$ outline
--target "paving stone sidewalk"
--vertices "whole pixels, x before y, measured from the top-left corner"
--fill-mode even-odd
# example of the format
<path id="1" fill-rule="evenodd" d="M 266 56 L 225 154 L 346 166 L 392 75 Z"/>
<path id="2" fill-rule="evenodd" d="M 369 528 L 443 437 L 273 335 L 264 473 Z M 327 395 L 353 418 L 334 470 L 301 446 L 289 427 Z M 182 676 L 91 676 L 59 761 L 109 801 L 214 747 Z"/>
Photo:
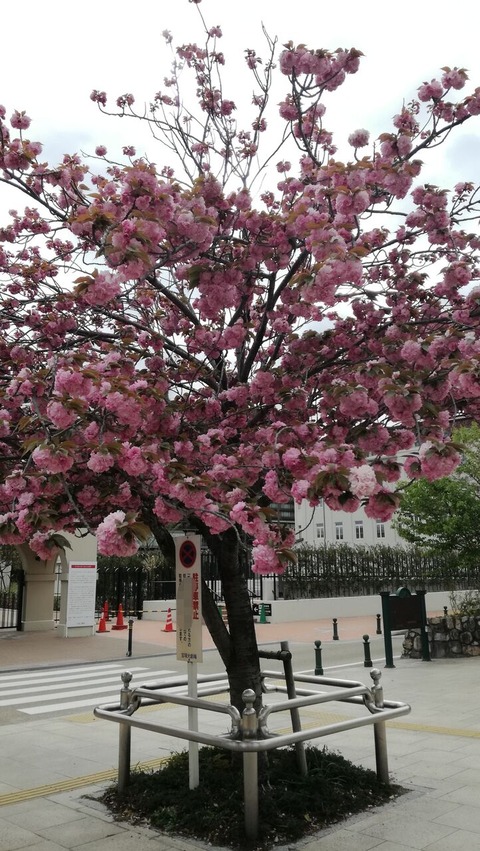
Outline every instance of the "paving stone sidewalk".
<path id="1" fill-rule="evenodd" d="M 288 847 L 308 851 L 409 851 L 451 851 L 480 849 L 480 775 L 478 769 L 480 754 L 480 660 L 472 659 L 424 661 L 405 659 L 396 660 L 396 668 L 381 670 L 385 696 L 412 704 L 412 713 L 387 724 L 389 767 L 393 779 L 412 790 L 389 805 L 355 817 Z M 63 848 L 84 851 L 148 851 L 193 851 L 203 844 L 165 836 L 147 828 L 115 822 L 94 798 L 115 774 L 118 734 L 117 725 L 85 718 L 64 716 L 52 720 L 0 727 L 0 851 L 58 851 Z M 125 657 L 125 637 L 62 640 L 56 645 L 56 636 L 40 637 L 33 638 L 0 637 L 0 668 L 4 670 L 41 663 L 47 654 L 54 655 L 54 663 L 91 660 L 95 647 L 98 659 Z M 359 764 L 374 768 L 373 735 L 369 727 L 333 735 L 324 743 Z M 171 652 L 171 635 L 158 636 L 161 626 L 137 628 L 138 647 Z M 162 757 L 169 749 L 167 740 L 152 745 L 151 734 L 135 731 L 135 754 Z M 311 640 L 325 628 L 318 622 L 297 627 L 281 625 L 281 639 L 298 640 Z M 368 682 L 368 672 L 356 666 L 339 670 L 340 677 Z M 30 786 L 22 789 L 15 779 L 15 771 L 29 770 Z M 264 626 L 261 641 L 278 640 L 275 631 Z M 347 626 L 358 636 L 366 626 L 358 622 Z M 36 657 L 26 658 L 35 645 Z M 92 779 L 88 785 L 89 767 Z"/>

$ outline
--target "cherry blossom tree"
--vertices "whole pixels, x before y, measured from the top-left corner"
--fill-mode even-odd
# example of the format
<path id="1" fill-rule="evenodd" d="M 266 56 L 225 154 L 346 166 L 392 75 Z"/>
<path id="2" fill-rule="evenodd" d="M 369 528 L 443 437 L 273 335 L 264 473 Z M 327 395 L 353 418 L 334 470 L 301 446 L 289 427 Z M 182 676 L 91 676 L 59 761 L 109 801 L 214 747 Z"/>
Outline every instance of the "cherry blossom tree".
<path id="1" fill-rule="evenodd" d="M 274 505 L 294 499 L 352 512 L 362 503 L 368 516 L 387 521 L 399 504 L 394 485 L 401 473 L 401 457 L 407 477 L 441 478 L 453 471 L 461 459 L 450 428 L 460 412 L 477 417 L 480 395 L 479 195 L 475 186 L 465 182 L 448 189 L 422 182 L 422 161 L 458 127 L 480 114 L 480 88 L 463 92 L 468 82 L 465 70 L 445 67 L 437 79 L 421 84 L 414 100 L 401 107 L 386 132 L 371 142 L 366 129 L 351 130 L 349 157 L 341 159 L 326 121 L 325 99 L 358 70 L 362 54 L 356 49 L 320 50 L 288 44 L 281 49 L 267 36 L 267 59 L 245 50 L 247 83 L 254 88 L 245 130 L 236 119 L 236 104 L 224 91 L 220 27 L 207 27 L 203 46 L 187 44 L 175 49 L 172 73 L 147 108 L 137 109 L 132 94 L 123 94 L 111 103 L 100 89 L 90 95 L 100 110 L 149 125 L 161 164 L 152 163 L 127 145 L 117 163 L 100 144 L 91 159 L 72 152 L 54 166 L 43 161 L 41 143 L 29 139 L 30 118 L 23 111 L 0 110 L 0 180 L 18 193 L 18 208 L 0 230 L 1 429 L 0 543 L 28 542 L 42 559 L 52 553 L 62 532 L 85 528 L 96 533 L 100 553 L 134 554 L 141 538 L 152 532 L 163 549 L 169 545 L 171 528 L 196 530 L 217 558 L 229 623 L 225 626 L 209 593 L 204 591 L 204 617 L 228 672 L 234 703 L 247 685 L 262 693 L 255 628 L 240 555 L 251 544 L 255 571 L 280 574 L 294 554 L 294 532 L 277 522 Z M 275 77 L 282 77 L 286 92 L 278 108 L 269 99 Z M 194 83 L 190 100 L 184 96 L 185 77 Z"/>

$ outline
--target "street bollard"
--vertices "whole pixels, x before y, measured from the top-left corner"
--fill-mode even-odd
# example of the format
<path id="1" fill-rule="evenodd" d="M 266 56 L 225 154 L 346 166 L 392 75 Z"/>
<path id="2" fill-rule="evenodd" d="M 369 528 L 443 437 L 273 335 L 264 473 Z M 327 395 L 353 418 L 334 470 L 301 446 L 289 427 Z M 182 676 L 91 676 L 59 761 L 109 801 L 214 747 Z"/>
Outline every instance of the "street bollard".
<path id="1" fill-rule="evenodd" d="M 128 622 L 128 639 L 126 655 L 127 657 L 131 657 L 132 653 L 133 630 L 133 625 L 134 621 L 131 617 Z"/>
<path id="2" fill-rule="evenodd" d="M 377 778 L 385 783 L 389 783 L 388 758 L 386 734 L 386 726 L 384 720 L 374 724 L 374 738 L 376 761 Z M 375 706 L 380 709 L 384 709 L 383 694 L 383 688 L 380 684 L 381 674 L 380 670 L 373 668 L 370 674 L 374 684 L 371 690 L 373 694 Z"/>
<path id="3" fill-rule="evenodd" d="M 339 640 L 337 618 L 333 618 L 333 640 Z"/>
<path id="4" fill-rule="evenodd" d="M 369 640 L 369 636 L 367 635 L 363 635 L 364 647 L 364 667 L 372 667 L 372 662 L 370 650 Z"/>
<path id="5" fill-rule="evenodd" d="M 382 615 L 378 614 L 376 616 L 376 634 L 378 635 L 382 634 L 381 621 L 381 616 Z"/>
<path id="6" fill-rule="evenodd" d="M 317 639 L 314 643 L 315 647 L 315 663 L 314 676 L 323 676 L 324 672 L 322 665 L 322 656 L 321 641 Z"/>
<path id="7" fill-rule="evenodd" d="M 444 613 L 444 617 L 447 617 L 448 613 L 448 609 L 447 606 L 444 606 L 443 609 Z"/>
<path id="8" fill-rule="evenodd" d="M 258 807 L 258 753 L 254 751 L 244 751 L 243 756 L 244 790 L 244 814 L 246 839 L 251 840 L 256 840 L 258 835 L 258 818 L 259 814 Z M 242 715 L 241 726 L 242 734 L 244 739 L 256 739 L 258 734 L 258 717 L 254 707 L 255 693 L 252 689 L 247 689 L 241 694 L 245 705 Z"/>

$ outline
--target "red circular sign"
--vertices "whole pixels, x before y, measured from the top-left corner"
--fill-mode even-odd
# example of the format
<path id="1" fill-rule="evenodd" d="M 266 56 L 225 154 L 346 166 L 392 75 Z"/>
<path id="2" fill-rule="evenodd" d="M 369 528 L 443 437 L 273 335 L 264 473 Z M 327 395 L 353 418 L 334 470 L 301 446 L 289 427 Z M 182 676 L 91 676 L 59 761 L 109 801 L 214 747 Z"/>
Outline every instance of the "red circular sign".
<path id="1" fill-rule="evenodd" d="M 179 552 L 179 556 L 182 566 L 186 568 L 190 568 L 194 566 L 196 560 L 197 554 L 197 550 L 195 544 L 189 540 L 185 540 L 181 545 Z"/>

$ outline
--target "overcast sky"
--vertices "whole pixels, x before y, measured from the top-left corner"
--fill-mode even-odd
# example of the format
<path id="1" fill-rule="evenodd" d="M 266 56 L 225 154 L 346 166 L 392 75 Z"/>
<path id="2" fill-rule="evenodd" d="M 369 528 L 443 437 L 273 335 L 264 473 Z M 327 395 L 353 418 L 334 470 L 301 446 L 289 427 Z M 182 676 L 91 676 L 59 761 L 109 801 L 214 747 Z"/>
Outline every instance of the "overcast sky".
<path id="1" fill-rule="evenodd" d="M 170 54 L 161 33 L 166 29 L 172 32 L 175 44 L 193 40 L 204 43 L 196 6 L 186 0 L 84 0 L 76 4 L 62 0 L 23 0 L 21 4 L 7 3 L 2 8 L 2 41 L 0 51 L 0 99 L 10 115 L 13 109 L 24 109 L 33 121 L 28 135 L 43 142 L 48 159 L 57 160 L 67 151 L 93 151 L 96 144 L 105 143 L 114 157 L 124 144 L 138 143 L 138 130 L 125 121 L 103 118 L 89 98 L 92 88 L 106 90 L 110 96 L 132 91 L 139 103 L 148 102 L 161 85 L 170 65 Z M 471 87 L 480 86 L 480 4 L 474 0 L 463 0 L 455 5 L 438 0 L 406 0 L 401 4 L 346 1 L 298 0 L 291 3 L 274 0 L 203 0 L 200 8 L 208 25 L 221 24 L 225 36 L 220 44 L 228 59 L 227 69 L 232 76 L 233 97 L 251 102 L 251 81 L 245 70 L 245 88 L 237 86 L 243 67 L 243 49 L 252 48 L 265 55 L 261 23 L 282 44 L 289 40 L 317 48 L 358 47 L 365 55 L 358 74 L 348 79 L 341 91 L 328 97 L 325 127 L 334 131 L 336 143 L 343 143 L 350 132 L 364 126 L 373 136 L 391 127 L 390 120 L 403 101 L 413 97 L 418 84 L 435 77 L 443 64 L 468 68 Z M 428 175 L 438 183 L 469 179 L 480 181 L 480 116 L 447 145 L 437 160 L 438 175 Z M 164 162 L 164 155 L 156 155 L 154 141 L 144 145 L 152 161 Z"/>

